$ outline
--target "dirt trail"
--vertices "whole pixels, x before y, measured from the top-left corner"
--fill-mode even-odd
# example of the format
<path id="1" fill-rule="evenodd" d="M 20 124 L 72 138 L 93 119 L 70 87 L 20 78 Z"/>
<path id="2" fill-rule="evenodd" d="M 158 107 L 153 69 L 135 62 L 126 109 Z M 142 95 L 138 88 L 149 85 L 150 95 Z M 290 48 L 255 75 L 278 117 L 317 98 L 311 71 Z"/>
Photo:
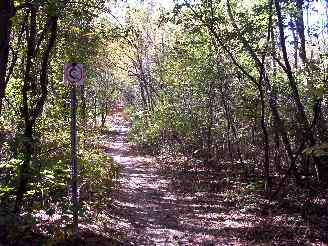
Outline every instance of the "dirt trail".
<path id="1" fill-rule="evenodd" d="M 121 176 L 119 180 L 120 186 L 114 193 L 114 201 L 111 213 L 113 214 L 112 225 L 115 229 L 125 234 L 127 237 L 124 241 L 124 245 L 239 245 L 240 240 L 233 237 L 219 238 L 218 224 L 223 219 L 219 217 L 220 206 L 218 203 L 219 197 L 214 195 L 209 198 L 207 193 L 206 201 L 202 200 L 204 194 L 200 193 L 193 196 L 183 195 L 178 195 L 171 185 L 171 180 L 161 175 L 152 163 L 155 160 L 149 156 L 142 156 L 137 154 L 127 139 L 128 125 L 116 117 L 113 124 L 118 134 L 114 136 L 109 144 L 108 152 L 123 168 Z"/>
<path id="2" fill-rule="evenodd" d="M 218 180 L 218 176 L 210 177 L 210 173 L 206 171 L 188 169 L 182 172 L 174 169 L 175 159 L 171 168 L 158 168 L 165 166 L 153 157 L 140 155 L 127 140 L 128 124 L 121 118 L 114 118 L 113 123 L 117 133 L 109 139 L 107 151 L 123 168 L 121 175 L 118 181 L 119 184 L 113 193 L 113 201 L 109 213 L 111 217 L 110 228 L 126 236 L 121 241 L 123 245 L 235 245 L 307 245 L 301 229 L 302 222 L 298 219 L 298 215 L 292 216 L 280 213 L 275 216 L 262 216 L 258 202 L 260 198 L 235 194 L 232 189 L 224 190 L 222 183 L 230 181 Z M 199 185 L 197 189 L 192 188 L 195 183 Z"/>

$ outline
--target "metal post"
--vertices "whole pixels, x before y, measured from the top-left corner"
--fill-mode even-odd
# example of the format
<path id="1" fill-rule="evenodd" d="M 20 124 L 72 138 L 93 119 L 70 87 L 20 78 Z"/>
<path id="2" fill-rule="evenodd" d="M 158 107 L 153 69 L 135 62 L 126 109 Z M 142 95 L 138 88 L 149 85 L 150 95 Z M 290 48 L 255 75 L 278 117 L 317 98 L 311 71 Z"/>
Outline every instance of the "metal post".
<path id="1" fill-rule="evenodd" d="M 73 231 L 75 238 L 79 238 L 78 221 L 78 214 L 79 206 L 78 202 L 77 185 L 77 125 L 76 114 L 77 108 L 76 89 L 76 85 L 74 84 L 72 85 L 71 86 L 71 153 L 72 183 L 72 193 L 73 215 Z"/>

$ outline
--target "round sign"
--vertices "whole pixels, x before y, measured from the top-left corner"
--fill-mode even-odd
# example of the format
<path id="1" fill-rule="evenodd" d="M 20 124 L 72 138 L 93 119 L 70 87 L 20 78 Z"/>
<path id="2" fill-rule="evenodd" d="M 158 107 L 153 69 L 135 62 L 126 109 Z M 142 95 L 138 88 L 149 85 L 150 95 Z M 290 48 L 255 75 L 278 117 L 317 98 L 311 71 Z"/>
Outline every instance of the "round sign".
<path id="1" fill-rule="evenodd" d="M 69 82 L 76 83 L 80 82 L 83 76 L 83 68 L 78 65 L 75 65 L 73 64 L 67 68 L 67 79 Z"/>

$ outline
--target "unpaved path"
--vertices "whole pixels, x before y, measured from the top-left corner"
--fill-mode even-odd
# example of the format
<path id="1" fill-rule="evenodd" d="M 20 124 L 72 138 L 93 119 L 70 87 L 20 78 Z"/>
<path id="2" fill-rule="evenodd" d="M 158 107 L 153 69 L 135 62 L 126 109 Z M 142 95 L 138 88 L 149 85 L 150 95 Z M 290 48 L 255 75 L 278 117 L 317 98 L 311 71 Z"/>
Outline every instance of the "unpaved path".
<path id="1" fill-rule="evenodd" d="M 128 125 L 122 119 L 116 118 L 113 122 L 117 132 L 109 141 L 107 151 L 123 168 L 120 178 L 118 187 L 114 190 L 113 203 L 110 210 L 111 218 L 110 227 L 121 234 L 125 235 L 121 241 L 123 245 L 256 245 L 304 245 L 294 238 L 298 224 L 280 214 L 278 217 L 264 218 L 256 213 L 243 210 L 238 202 L 233 200 L 234 194 L 220 191 L 220 186 L 212 184 L 213 180 L 204 180 L 208 187 L 214 186 L 214 191 L 208 190 L 202 190 L 192 191 L 191 186 L 195 183 L 203 182 L 198 175 L 199 170 L 195 170 L 196 175 L 183 176 L 167 175 L 170 170 L 160 169 L 163 165 L 152 157 L 139 155 L 127 140 Z M 204 173 L 203 177 L 207 178 L 210 174 Z"/>
<path id="2" fill-rule="evenodd" d="M 158 170 L 152 164 L 154 161 L 153 157 L 139 155 L 134 151 L 134 147 L 129 144 L 127 138 L 128 127 L 124 122 L 117 119 L 114 125 L 118 133 L 109 144 L 108 152 L 123 168 L 119 181 L 119 187 L 114 193 L 114 202 L 112 206 L 112 226 L 117 230 L 126 235 L 123 245 L 238 245 L 239 238 L 227 237 L 220 238 L 217 224 L 220 223 L 219 214 L 220 207 L 217 202 L 219 198 L 218 196 L 206 197 L 206 201 L 202 200 L 204 194 L 200 193 L 193 196 L 184 195 L 180 195 L 170 186 L 171 180 L 159 174 Z"/>

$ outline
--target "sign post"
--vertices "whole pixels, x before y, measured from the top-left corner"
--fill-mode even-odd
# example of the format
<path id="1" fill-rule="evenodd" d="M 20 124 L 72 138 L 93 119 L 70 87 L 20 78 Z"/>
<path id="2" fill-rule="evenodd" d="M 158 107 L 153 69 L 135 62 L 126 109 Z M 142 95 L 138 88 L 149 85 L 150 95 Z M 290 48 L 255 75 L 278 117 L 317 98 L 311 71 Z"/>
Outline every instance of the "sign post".
<path id="1" fill-rule="evenodd" d="M 72 193 L 73 215 L 73 232 L 76 239 L 79 238 L 78 220 L 78 216 L 79 204 L 78 198 L 77 179 L 78 175 L 77 166 L 77 116 L 76 118 L 77 111 L 76 85 L 83 85 L 84 81 L 85 74 L 84 73 L 84 69 L 82 64 L 74 63 L 67 63 L 64 67 L 64 83 L 70 84 L 71 90 L 70 94 L 71 98 L 71 157 L 71 177 L 72 185 L 71 183 Z"/>
<path id="2" fill-rule="evenodd" d="M 78 211 L 79 209 L 77 189 L 77 123 L 76 114 L 77 108 L 76 91 L 76 87 L 73 83 L 71 86 L 71 141 L 71 169 L 72 175 L 71 173 L 72 179 L 72 193 L 73 215 L 73 232 L 76 236 L 79 233 L 78 228 Z"/>

